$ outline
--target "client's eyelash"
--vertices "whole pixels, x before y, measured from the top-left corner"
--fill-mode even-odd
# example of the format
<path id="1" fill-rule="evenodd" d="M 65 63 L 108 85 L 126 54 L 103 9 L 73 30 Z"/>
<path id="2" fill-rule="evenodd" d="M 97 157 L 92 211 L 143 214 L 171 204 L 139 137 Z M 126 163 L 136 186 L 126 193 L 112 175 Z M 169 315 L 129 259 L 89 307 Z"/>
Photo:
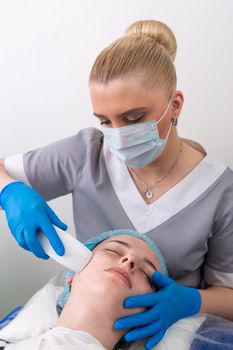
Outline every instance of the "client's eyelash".
<path id="1" fill-rule="evenodd" d="M 118 255 L 120 255 L 120 253 L 112 249 L 109 249 L 109 248 L 105 250 L 110 251 L 116 253 Z"/>
<path id="2" fill-rule="evenodd" d="M 152 286 L 152 282 L 150 277 L 145 271 L 141 270 L 143 274 L 147 279 L 150 285 Z"/>

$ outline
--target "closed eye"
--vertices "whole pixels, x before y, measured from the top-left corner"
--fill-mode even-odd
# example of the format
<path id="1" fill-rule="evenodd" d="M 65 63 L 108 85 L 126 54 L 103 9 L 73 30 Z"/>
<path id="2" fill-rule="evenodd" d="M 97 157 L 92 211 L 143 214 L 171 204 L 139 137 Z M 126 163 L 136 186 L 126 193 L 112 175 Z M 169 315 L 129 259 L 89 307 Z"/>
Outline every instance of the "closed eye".
<path id="1" fill-rule="evenodd" d="M 118 251 L 111 249 L 106 249 L 106 250 L 116 254 L 119 255 L 121 255 Z"/>
<path id="2" fill-rule="evenodd" d="M 141 270 L 142 273 L 145 277 L 151 286 L 152 286 L 152 283 L 151 278 L 145 271 Z"/>

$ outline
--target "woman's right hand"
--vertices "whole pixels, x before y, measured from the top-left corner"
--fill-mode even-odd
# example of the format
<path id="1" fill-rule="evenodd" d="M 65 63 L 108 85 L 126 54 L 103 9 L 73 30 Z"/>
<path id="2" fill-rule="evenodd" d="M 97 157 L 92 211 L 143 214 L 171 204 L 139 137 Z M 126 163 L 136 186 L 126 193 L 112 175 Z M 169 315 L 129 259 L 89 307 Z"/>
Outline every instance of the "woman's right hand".
<path id="1" fill-rule="evenodd" d="M 54 212 L 48 205 L 39 193 L 32 188 L 21 182 L 16 181 L 10 183 L 4 187 L 0 193 L 0 205 L 5 211 L 9 227 L 13 235 L 21 247 L 32 252 L 39 258 L 48 259 L 48 255 L 44 251 L 37 238 L 37 231 L 40 230 L 45 234 L 56 253 L 61 256 L 64 255 L 64 247 L 62 242 L 53 226 L 54 225 L 63 230 L 67 230 L 67 225 L 60 220 Z"/>

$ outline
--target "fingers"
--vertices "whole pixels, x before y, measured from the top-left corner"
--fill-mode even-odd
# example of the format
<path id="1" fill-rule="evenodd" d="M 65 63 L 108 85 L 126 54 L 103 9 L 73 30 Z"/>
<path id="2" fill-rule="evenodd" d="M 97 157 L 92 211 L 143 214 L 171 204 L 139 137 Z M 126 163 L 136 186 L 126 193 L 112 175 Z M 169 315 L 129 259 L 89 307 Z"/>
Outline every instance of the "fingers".
<path id="1" fill-rule="evenodd" d="M 119 330 L 123 329 L 127 329 L 131 328 L 136 327 L 147 325 L 155 321 L 160 319 L 161 315 L 161 311 L 159 307 L 158 308 L 154 307 L 147 310 L 143 312 L 139 313 L 120 319 L 115 322 L 115 329 Z"/>
<path id="2" fill-rule="evenodd" d="M 59 220 L 50 208 L 48 206 L 46 213 L 44 210 L 37 214 L 36 220 L 30 223 L 30 225 L 25 226 L 24 223 L 20 224 L 18 228 L 15 229 L 13 234 L 21 247 L 30 251 L 36 256 L 43 259 L 48 259 L 49 257 L 44 251 L 37 238 L 37 231 L 40 230 L 45 234 L 49 241 L 52 247 L 57 254 L 61 256 L 64 255 L 65 250 L 63 244 L 52 223 L 50 220 L 51 217 L 55 223 L 59 223 Z M 62 228 L 68 228 L 64 223 Z"/>
<path id="3" fill-rule="evenodd" d="M 46 204 L 45 209 L 48 216 L 53 225 L 54 225 L 61 229 L 65 231 L 67 230 L 68 226 L 60 220 L 53 210 L 51 209 L 47 203 L 44 204 Z"/>
<path id="4" fill-rule="evenodd" d="M 64 247 L 64 246 L 59 236 L 53 226 L 49 220 L 45 220 L 47 221 L 44 221 L 41 227 L 41 231 L 45 234 L 49 241 L 52 247 L 56 253 L 60 256 L 64 255 L 65 250 Z"/>
<path id="5" fill-rule="evenodd" d="M 150 324 L 150 325 L 133 330 L 127 333 L 126 334 L 124 337 L 125 340 L 129 342 L 134 341 L 148 337 L 149 337 L 160 331 L 162 327 L 162 325 L 161 321 L 156 321 Z"/>
<path id="6" fill-rule="evenodd" d="M 163 338 L 166 331 L 164 328 L 161 328 L 156 334 L 147 340 L 144 346 L 145 348 L 145 350 L 150 350 L 154 348 L 154 346 L 156 346 L 162 339 Z"/>
<path id="7" fill-rule="evenodd" d="M 146 294 L 135 296 L 130 297 L 125 300 L 124 303 L 124 307 L 130 308 L 139 307 L 148 307 L 153 306 L 160 301 L 160 297 L 161 298 L 159 293 L 155 292 L 155 293 Z"/>
<path id="8" fill-rule="evenodd" d="M 23 235 L 24 233 L 24 239 L 25 243 L 28 248 L 33 254 L 39 258 L 46 259 L 48 259 L 49 258 L 47 254 L 44 251 L 38 241 L 36 235 L 36 229 L 34 228 L 24 228 Z"/>
<path id="9" fill-rule="evenodd" d="M 152 281 L 159 289 L 169 285 L 174 281 L 172 280 L 168 277 L 164 275 L 159 272 L 154 272 L 152 276 Z"/>
<path id="10" fill-rule="evenodd" d="M 28 251 L 30 251 L 30 250 L 27 245 L 24 238 L 23 228 L 21 227 L 17 227 L 14 232 L 14 237 L 16 238 L 17 242 L 19 245 L 19 246 Z"/>

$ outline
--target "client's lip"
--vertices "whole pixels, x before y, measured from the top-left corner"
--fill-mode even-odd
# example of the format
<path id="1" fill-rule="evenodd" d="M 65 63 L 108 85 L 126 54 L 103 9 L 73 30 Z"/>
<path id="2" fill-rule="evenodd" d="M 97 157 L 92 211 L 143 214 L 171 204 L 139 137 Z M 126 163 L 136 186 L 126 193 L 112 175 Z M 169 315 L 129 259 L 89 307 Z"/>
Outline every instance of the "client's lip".
<path id="1" fill-rule="evenodd" d="M 126 271 L 121 268 L 117 267 L 115 267 L 111 268 L 105 269 L 105 271 L 110 272 L 116 273 L 125 283 L 130 289 L 132 289 L 132 285 L 128 274 Z"/>

